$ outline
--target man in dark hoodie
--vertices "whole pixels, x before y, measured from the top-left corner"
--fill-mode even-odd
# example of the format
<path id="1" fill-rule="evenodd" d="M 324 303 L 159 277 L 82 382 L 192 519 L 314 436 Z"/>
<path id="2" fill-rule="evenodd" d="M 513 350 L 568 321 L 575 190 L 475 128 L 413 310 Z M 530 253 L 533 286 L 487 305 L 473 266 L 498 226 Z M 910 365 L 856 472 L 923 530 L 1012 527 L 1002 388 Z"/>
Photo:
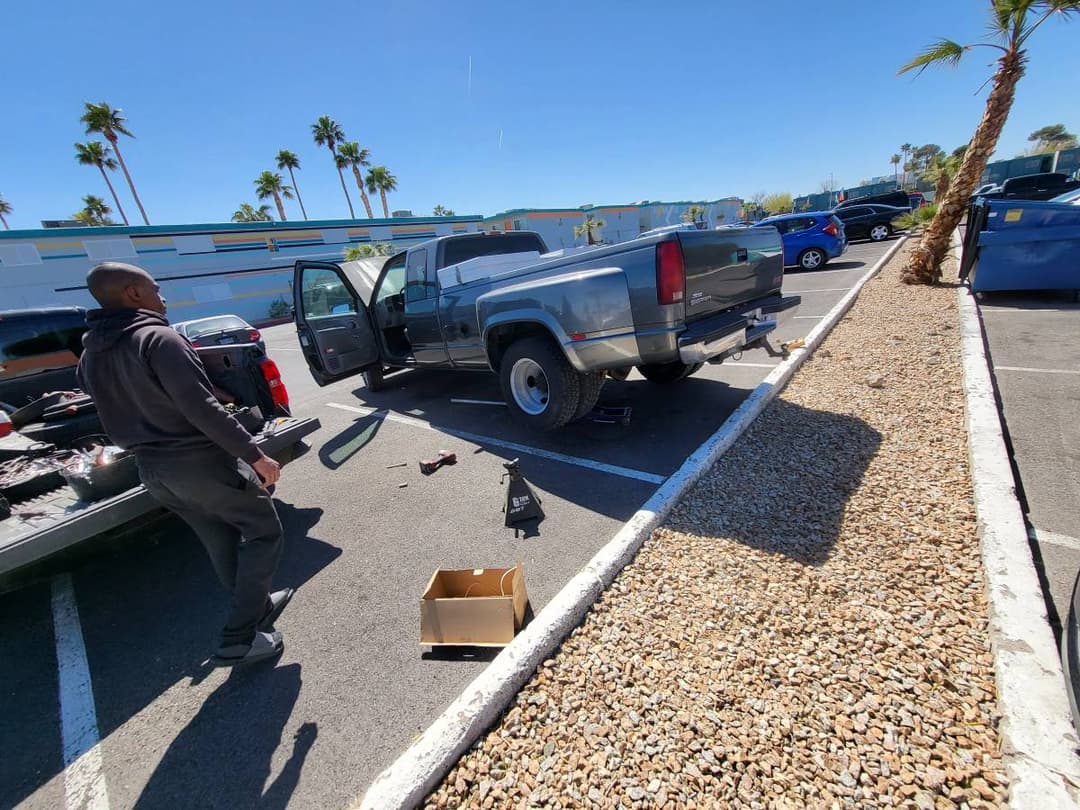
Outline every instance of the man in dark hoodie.
<path id="1" fill-rule="evenodd" d="M 78 367 L 79 384 L 94 399 L 105 431 L 116 445 L 135 452 L 142 482 L 152 495 L 190 525 L 206 548 L 216 574 L 232 595 L 228 617 L 212 661 L 226 667 L 271 658 L 281 653 L 284 641 L 272 625 L 293 595 L 292 588 L 272 593 L 268 591 L 282 551 L 282 530 L 267 487 L 279 480 L 279 465 L 262 453 L 251 436 L 219 403 L 197 352 L 165 319 L 166 306 L 156 282 L 147 272 L 133 265 L 109 262 L 94 267 L 87 276 L 88 289 L 102 308 L 88 312 L 83 354 Z"/>

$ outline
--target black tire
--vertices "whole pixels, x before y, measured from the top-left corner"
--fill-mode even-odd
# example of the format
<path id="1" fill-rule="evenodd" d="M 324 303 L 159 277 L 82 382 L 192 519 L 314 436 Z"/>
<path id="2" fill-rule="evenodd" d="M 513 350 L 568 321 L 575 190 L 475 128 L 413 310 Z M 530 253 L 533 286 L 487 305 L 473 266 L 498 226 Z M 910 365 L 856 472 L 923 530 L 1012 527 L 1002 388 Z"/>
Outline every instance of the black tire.
<path id="1" fill-rule="evenodd" d="M 500 384 L 503 396 L 512 415 L 520 422 L 533 429 L 547 431 L 558 429 L 573 419 L 580 403 L 582 376 L 574 370 L 560 349 L 549 340 L 541 337 L 527 337 L 512 343 L 503 356 L 499 369 Z M 542 372 L 542 382 L 533 377 L 528 377 L 536 383 L 524 382 L 531 387 L 521 393 L 526 400 L 529 392 L 534 392 L 537 400 L 531 413 L 523 408 L 515 395 L 515 378 L 526 375 L 529 366 L 522 361 L 529 361 Z"/>
<path id="2" fill-rule="evenodd" d="M 871 241 L 878 242 L 883 241 L 892 235 L 892 228 L 890 225 L 880 223 L 870 227 L 868 235 Z"/>
<path id="3" fill-rule="evenodd" d="M 578 406 L 571 420 L 576 421 L 582 419 L 595 408 L 607 376 L 605 372 L 591 372 L 580 375 L 581 388 Z"/>
<path id="4" fill-rule="evenodd" d="M 650 382 L 665 384 L 676 382 L 686 378 L 702 368 L 703 363 L 687 364 L 678 361 L 664 364 L 650 364 L 640 365 L 636 368 Z"/>
<path id="5" fill-rule="evenodd" d="M 799 255 L 797 263 L 800 268 L 804 270 L 818 270 L 825 266 L 828 261 L 827 255 L 820 248 L 808 248 Z"/>
<path id="6" fill-rule="evenodd" d="M 384 375 L 384 371 L 381 365 L 377 364 L 368 368 L 361 373 L 366 387 L 369 392 L 375 393 L 385 389 L 386 385 Z"/>

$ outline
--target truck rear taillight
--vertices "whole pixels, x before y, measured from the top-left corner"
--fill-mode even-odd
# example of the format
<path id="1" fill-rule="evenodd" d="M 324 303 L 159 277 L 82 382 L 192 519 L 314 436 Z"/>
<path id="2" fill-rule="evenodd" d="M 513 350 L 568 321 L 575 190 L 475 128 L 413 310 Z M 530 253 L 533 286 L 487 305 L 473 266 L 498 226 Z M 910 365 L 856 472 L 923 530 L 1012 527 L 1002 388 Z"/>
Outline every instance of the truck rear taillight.
<path id="1" fill-rule="evenodd" d="M 263 375 L 267 382 L 271 393 L 272 400 L 274 405 L 283 407 L 287 409 L 289 406 L 289 399 L 287 390 L 281 378 L 280 372 L 275 362 L 268 358 L 266 358 L 261 361 L 260 365 Z"/>
<path id="2" fill-rule="evenodd" d="M 249 329 L 248 332 L 248 343 L 255 343 L 259 341 L 261 336 L 259 331 L 256 329 Z"/>
<path id="3" fill-rule="evenodd" d="M 834 223 L 830 222 L 823 227 L 823 232 L 831 236 L 835 237 L 839 235 L 838 227 Z"/>
<path id="4" fill-rule="evenodd" d="M 680 303 L 684 302 L 686 281 L 683 255 L 680 243 L 675 239 L 658 243 L 656 250 L 657 282 L 657 293 L 658 303 L 662 305 Z"/>
<path id="5" fill-rule="evenodd" d="M 6 413 L 0 410 L 0 437 L 7 436 L 13 432 L 13 427 L 11 422 Z"/>

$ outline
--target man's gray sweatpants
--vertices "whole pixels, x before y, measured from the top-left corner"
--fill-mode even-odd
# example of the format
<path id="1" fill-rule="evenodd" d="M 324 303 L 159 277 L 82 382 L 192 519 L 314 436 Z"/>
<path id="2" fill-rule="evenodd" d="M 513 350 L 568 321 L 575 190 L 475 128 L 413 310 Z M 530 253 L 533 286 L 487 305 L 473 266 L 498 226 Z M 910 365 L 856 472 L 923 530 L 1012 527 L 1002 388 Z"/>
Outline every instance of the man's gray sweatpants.
<path id="1" fill-rule="evenodd" d="M 220 451 L 204 451 L 190 454 L 146 457 L 139 455 L 138 462 L 141 480 L 148 490 L 161 504 L 181 517 L 195 532 L 206 549 L 217 576 L 232 596 L 228 618 L 222 632 L 222 646 L 250 643 L 257 624 L 268 609 L 271 581 L 280 559 L 283 543 L 282 529 L 270 495 L 251 466 Z"/>

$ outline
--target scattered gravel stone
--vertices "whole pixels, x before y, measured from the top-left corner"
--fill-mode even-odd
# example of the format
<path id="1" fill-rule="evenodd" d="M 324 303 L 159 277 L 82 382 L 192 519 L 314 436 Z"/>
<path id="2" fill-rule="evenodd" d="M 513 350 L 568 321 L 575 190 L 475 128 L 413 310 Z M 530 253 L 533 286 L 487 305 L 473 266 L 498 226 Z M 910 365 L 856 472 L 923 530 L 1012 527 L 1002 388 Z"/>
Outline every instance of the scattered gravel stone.
<path id="1" fill-rule="evenodd" d="M 554 657 L 543 663 L 499 722 L 459 762 L 427 801 L 427 808 L 533 807 L 764 808 L 824 807 L 990 808 L 1006 806 L 1007 784 L 999 753 L 994 680 L 967 454 L 955 288 L 901 285 L 902 250 L 879 276 L 867 284 L 855 305 L 784 391 L 691 491 L 609 587 Z"/>

